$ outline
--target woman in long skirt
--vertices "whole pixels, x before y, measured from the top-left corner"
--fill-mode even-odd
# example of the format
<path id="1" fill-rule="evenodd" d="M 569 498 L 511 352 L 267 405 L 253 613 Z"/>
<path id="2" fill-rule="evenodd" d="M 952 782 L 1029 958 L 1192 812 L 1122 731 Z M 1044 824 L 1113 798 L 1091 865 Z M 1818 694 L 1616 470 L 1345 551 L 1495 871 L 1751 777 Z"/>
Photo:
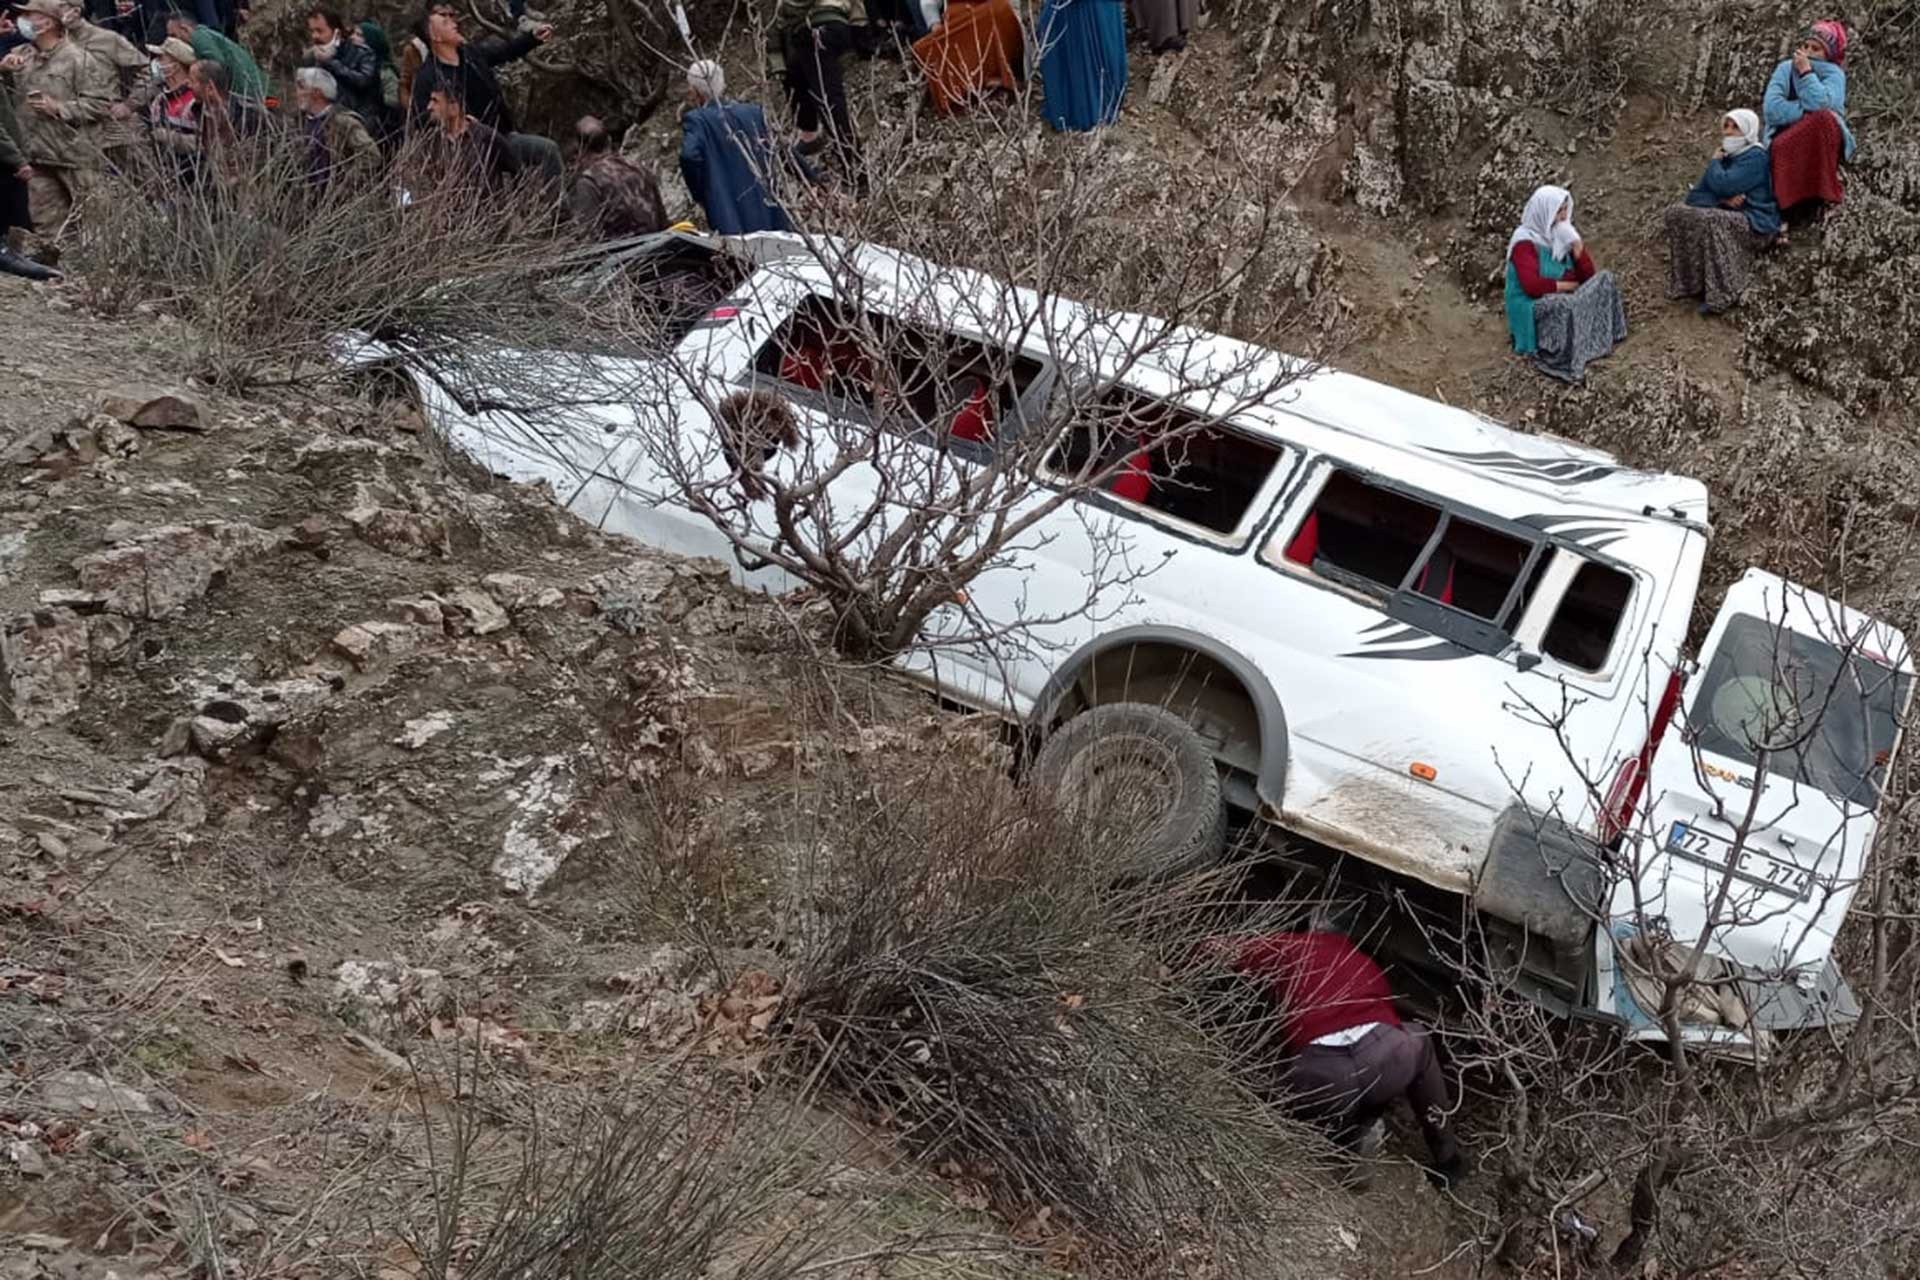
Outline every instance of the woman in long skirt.
<path id="1" fill-rule="evenodd" d="M 1534 192 L 1507 247 L 1505 306 L 1514 349 L 1547 375 L 1569 382 L 1582 381 L 1587 364 L 1608 355 L 1626 335 L 1623 299 L 1610 272 L 1597 270 L 1572 219 L 1572 195 L 1562 187 L 1544 186 Z"/>
<path id="2" fill-rule="evenodd" d="M 1115 121 L 1126 92 L 1128 74 L 1123 0 L 1046 0 L 1036 24 L 1040 69 L 1044 84 L 1043 115 L 1055 129 L 1087 131 Z"/>
<path id="3" fill-rule="evenodd" d="M 1777 66 L 1768 83 L 1763 104 L 1775 195 L 1783 211 L 1812 201 L 1824 205 L 1839 205 L 1845 196 L 1840 167 L 1854 158 L 1855 140 L 1846 118 L 1847 75 L 1844 67 L 1848 40 L 1845 26 L 1838 21 L 1818 21 L 1802 34 L 1791 57 Z"/>
<path id="4" fill-rule="evenodd" d="M 1664 218 L 1669 264 L 1668 296 L 1672 299 L 1697 298 L 1701 315 L 1723 312 L 1738 304 L 1748 287 L 1759 252 L 1782 235 L 1782 223 L 1773 192 L 1768 154 L 1760 139 L 1760 122 L 1754 111 L 1737 109 L 1723 117 L 1720 147 L 1683 204 L 1668 208 Z"/>

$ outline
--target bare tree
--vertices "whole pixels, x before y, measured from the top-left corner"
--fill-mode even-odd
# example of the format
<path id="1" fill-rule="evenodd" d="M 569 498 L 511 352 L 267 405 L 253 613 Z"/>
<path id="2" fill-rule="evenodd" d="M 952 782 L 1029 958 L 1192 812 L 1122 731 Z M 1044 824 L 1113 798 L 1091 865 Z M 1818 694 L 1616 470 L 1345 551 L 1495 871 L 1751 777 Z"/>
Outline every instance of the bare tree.
<path id="1" fill-rule="evenodd" d="M 1457 1061 L 1501 1099 L 1502 1122 L 1486 1148 L 1495 1188 L 1479 1240 L 1489 1256 L 1516 1266 L 1550 1259 L 1554 1275 L 1593 1270 L 1634 1274 L 1657 1245 L 1674 1274 L 1705 1274 L 1734 1259 L 1779 1275 L 1882 1274 L 1920 1234 L 1920 1205 L 1876 1188 L 1913 1137 L 1913 1101 L 1920 1096 L 1920 1046 L 1911 994 L 1920 969 L 1905 893 L 1912 771 L 1890 767 L 1912 680 L 1882 627 L 1861 627 L 1821 597 L 1791 588 L 1766 617 L 1734 616 L 1687 690 L 1629 825 L 1589 851 L 1605 875 L 1591 923 L 1600 936 L 1602 1005 L 1613 1004 L 1618 1025 L 1566 1027 L 1514 993 L 1519 968 L 1470 913 L 1435 948 L 1456 957 L 1468 994 L 1460 1009 Z M 1582 823 L 1620 799 L 1604 779 L 1583 774 L 1586 794 L 1564 797 L 1541 819 Z M 1857 1009 L 1836 996 L 1824 971 L 1843 913 L 1849 924 L 1832 959 L 1851 961 Z M 1531 703 L 1516 710 L 1557 732 L 1567 708 Z M 1642 724 L 1658 733 L 1660 689 L 1641 689 Z M 1603 1217 L 1610 1207 L 1624 1227 L 1603 1249 Z M 1663 662 L 1646 662 L 1649 684 L 1664 677 Z M 1866 848 L 1873 815 L 1880 817 L 1877 848 Z"/>

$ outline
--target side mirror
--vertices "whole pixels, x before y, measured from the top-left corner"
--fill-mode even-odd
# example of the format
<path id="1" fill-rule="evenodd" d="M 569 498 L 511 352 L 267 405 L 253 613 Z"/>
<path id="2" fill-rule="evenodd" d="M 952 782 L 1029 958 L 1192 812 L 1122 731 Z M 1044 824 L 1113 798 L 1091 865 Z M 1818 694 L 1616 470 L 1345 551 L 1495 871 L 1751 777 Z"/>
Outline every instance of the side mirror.
<path id="1" fill-rule="evenodd" d="M 1520 650 L 1516 655 L 1516 667 L 1521 672 L 1528 672 L 1539 666 L 1543 660 L 1540 654 L 1524 650 Z"/>

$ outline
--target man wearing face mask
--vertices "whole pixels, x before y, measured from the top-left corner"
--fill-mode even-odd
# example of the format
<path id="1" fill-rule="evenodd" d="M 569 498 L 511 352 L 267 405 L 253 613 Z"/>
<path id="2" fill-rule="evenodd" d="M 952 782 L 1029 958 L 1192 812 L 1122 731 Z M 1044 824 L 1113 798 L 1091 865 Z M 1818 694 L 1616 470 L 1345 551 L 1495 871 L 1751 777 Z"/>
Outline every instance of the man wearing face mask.
<path id="1" fill-rule="evenodd" d="M 112 68 L 66 37 L 59 0 L 26 0 L 16 6 L 16 27 L 33 42 L 30 48 L 16 49 L 0 62 L 0 71 L 11 76 L 31 174 L 27 179 L 30 214 L 43 256 L 51 256 L 104 162 L 105 132 L 114 95 Z"/>
<path id="2" fill-rule="evenodd" d="M 378 66 L 373 50 L 365 45 L 351 40 L 344 19 L 334 10 L 316 7 L 306 13 L 306 23 L 311 45 L 300 58 L 302 65 L 317 67 L 328 72 L 335 82 L 338 93 L 333 108 L 351 112 L 361 117 L 363 122 L 377 129 L 382 125 L 384 112 Z"/>

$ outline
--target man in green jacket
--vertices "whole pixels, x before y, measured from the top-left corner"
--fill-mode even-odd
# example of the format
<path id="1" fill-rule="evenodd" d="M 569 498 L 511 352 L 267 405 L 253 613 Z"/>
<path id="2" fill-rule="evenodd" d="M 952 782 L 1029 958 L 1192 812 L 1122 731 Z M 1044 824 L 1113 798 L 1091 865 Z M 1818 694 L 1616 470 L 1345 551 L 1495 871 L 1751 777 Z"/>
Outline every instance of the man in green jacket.
<path id="1" fill-rule="evenodd" d="M 853 25 L 865 23 L 864 0 L 779 0 L 769 31 L 769 47 L 781 53 L 787 95 L 794 111 L 802 153 L 812 152 L 821 145 L 824 122 L 843 176 L 858 194 L 864 193 L 866 180 L 846 96 L 843 61 L 853 46 Z"/>
<path id="2" fill-rule="evenodd" d="M 183 40 L 191 46 L 198 58 L 217 62 L 228 68 L 234 96 L 265 104 L 269 96 L 268 81 L 258 64 L 244 47 L 215 30 L 184 14 L 172 12 L 166 18 L 166 36 Z"/>
<path id="3" fill-rule="evenodd" d="M 30 213 L 34 232 L 48 251 L 55 247 L 104 164 L 104 142 L 114 95 L 113 69 L 66 37 L 58 0 L 27 0 L 15 6 L 21 15 L 15 25 L 33 41 L 0 59 L 0 71 L 11 76 L 17 120 L 23 134 Z"/>

